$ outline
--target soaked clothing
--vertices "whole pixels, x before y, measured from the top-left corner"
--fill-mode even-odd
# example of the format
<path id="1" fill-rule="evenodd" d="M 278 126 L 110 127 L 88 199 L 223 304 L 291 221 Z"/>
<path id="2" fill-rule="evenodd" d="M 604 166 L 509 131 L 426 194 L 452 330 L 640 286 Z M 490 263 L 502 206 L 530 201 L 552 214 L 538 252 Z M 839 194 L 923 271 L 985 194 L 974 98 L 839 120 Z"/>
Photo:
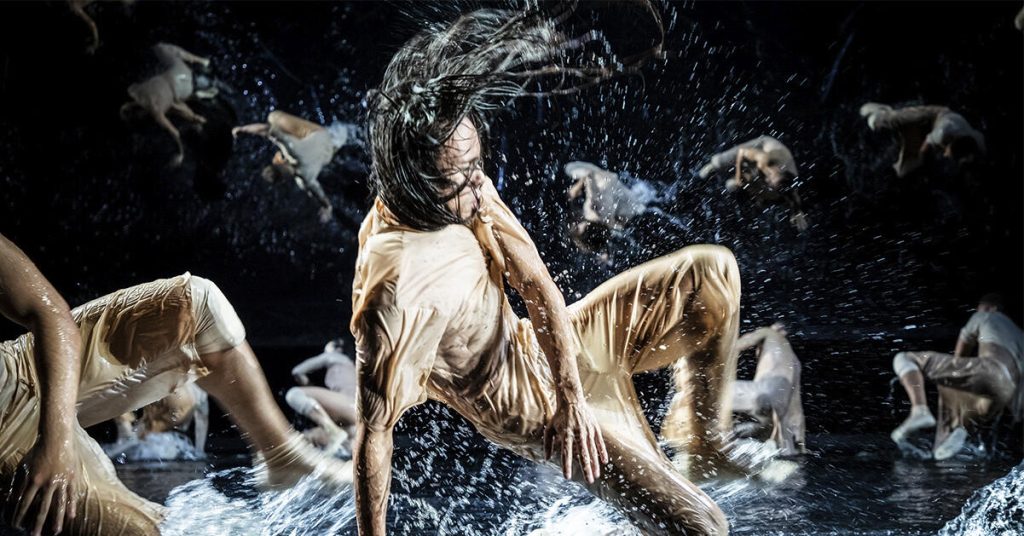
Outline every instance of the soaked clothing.
<path id="1" fill-rule="evenodd" d="M 296 173 L 306 182 L 315 181 L 323 168 L 330 162 L 334 155 L 336 148 L 329 133 L 326 129 L 317 130 L 302 138 L 298 138 L 286 132 L 280 130 L 271 125 L 269 137 L 275 143 L 290 162 L 296 165 Z"/>
<path id="2" fill-rule="evenodd" d="M 957 427 L 971 424 L 976 420 L 989 418 L 1007 407 L 1015 420 L 1021 420 L 1024 406 L 1024 358 L 1024 333 L 1002 312 L 978 312 L 974 314 L 960 333 L 960 340 L 970 345 L 977 345 L 977 357 L 962 357 L 936 352 L 900 352 L 894 360 L 894 368 L 900 377 L 915 368 L 939 385 L 938 424 L 935 441 L 940 442 L 951 431 Z"/>
<path id="3" fill-rule="evenodd" d="M 360 249 L 354 281 L 352 331 L 356 339 L 360 383 L 359 412 L 370 429 L 390 430 L 405 410 L 431 397 L 454 408 L 490 440 L 532 460 L 543 460 L 542 432 L 555 410 L 555 392 L 549 364 L 540 348 L 530 320 L 517 318 L 504 292 L 506 263 L 496 235 L 533 244 L 530 238 L 488 182 L 483 189 L 480 213 L 467 225 L 451 225 L 434 232 L 421 232 L 400 225 L 378 200 L 360 229 Z M 591 491 L 621 506 L 634 521 L 653 532 L 686 529 L 700 534 L 716 531 L 710 511 L 718 511 L 711 499 L 675 472 L 657 445 L 639 405 L 631 374 L 676 365 L 680 375 L 687 369 L 677 363 L 685 357 L 710 371 L 728 370 L 730 353 L 738 324 L 739 278 L 734 258 L 727 249 L 716 246 L 693 246 L 634 268 L 607 281 L 569 309 L 581 382 L 591 409 L 603 431 L 612 463 Z"/>
<path id="4" fill-rule="evenodd" d="M 1006 369 L 1010 383 L 1016 385 L 1014 394 L 1008 402 L 1011 412 L 1018 420 L 1024 418 L 1024 332 L 1007 316 L 1001 312 L 979 312 L 974 313 L 960 333 L 960 338 L 969 344 L 977 344 L 979 356 L 996 360 Z"/>
<path id="5" fill-rule="evenodd" d="M 202 353 L 229 349 L 244 341 L 245 334 L 234 311 L 215 285 L 204 279 L 186 274 L 174 278 L 151 282 L 118 291 L 73 309 L 72 314 L 80 329 L 82 342 L 81 371 L 77 406 L 80 426 L 74 427 L 79 458 L 78 478 L 85 491 L 78 501 L 78 515 L 65 533 L 85 535 L 115 535 L 156 534 L 163 508 L 132 493 L 118 479 L 110 461 L 84 428 L 157 401 L 207 373 L 198 356 Z M 0 408 L 4 408 L 0 425 L 0 479 L 7 483 L 37 439 L 40 402 L 32 333 L 1 344 Z M 5 517 L 10 515 L 15 501 L 6 498 Z"/>
<path id="6" fill-rule="evenodd" d="M 913 106 L 895 110 L 886 105 L 870 103 L 863 108 L 873 129 L 896 129 L 902 141 L 898 161 L 893 166 L 898 176 L 902 177 L 913 171 L 922 165 L 924 160 L 921 150 L 923 144 L 945 147 L 958 139 L 967 138 L 973 139 L 979 150 L 985 152 L 985 143 L 983 135 L 972 127 L 964 117 L 943 106 Z"/>

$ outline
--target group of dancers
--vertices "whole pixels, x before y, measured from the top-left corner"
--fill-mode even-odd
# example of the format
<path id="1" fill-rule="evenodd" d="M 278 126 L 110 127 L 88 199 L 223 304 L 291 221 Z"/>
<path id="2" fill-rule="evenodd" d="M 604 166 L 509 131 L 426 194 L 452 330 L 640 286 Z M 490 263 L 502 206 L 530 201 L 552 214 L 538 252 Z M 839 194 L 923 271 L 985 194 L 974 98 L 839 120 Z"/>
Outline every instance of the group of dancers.
<path id="1" fill-rule="evenodd" d="M 188 273 L 120 290 L 72 309 L 16 245 L 0 237 L 0 312 L 30 332 L 0 345 L 3 369 L 0 375 L 0 468 L 5 522 L 40 532 L 83 534 L 157 534 L 163 507 L 142 499 L 119 482 L 111 464 L 83 427 L 118 418 L 125 433 L 136 432 L 126 414 L 198 386 L 227 410 L 255 454 L 263 488 L 288 487 L 307 475 L 339 490 L 354 487 L 360 533 L 385 534 L 395 425 L 408 409 L 430 398 L 452 407 L 489 440 L 537 463 L 550 462 L 651 534 L 727 534 L 727 516 L 695 482 L 750 474 L 751 468 L 730 456 L 734 410 L 752 414 L 786 456 L 806 451 L 799 362 L 779 323 L 740 336 L 741 271 L 731 251 L 720 245 L 690 245 L 615 275 L 574 304 L 567 304 L 530 236 L 485 173 L 483 139 L 497 112 L 546 76 L 578 76 L 580 88 L 630 70 L 630 66 L 602 61 L 573 68 L 555 59 L 574 49 L 549 12 L 533 7 L 517 13 L 487 9 L 465 14 L 449 25 L 432 25 L 405 44 L 393 57 L 379 86 L 367 96 L 366 144 L 373 162 L 369 180 L 376 196 L 360 228 L 349 328 L 355 340 L 355 360 L 343 355 L 337 342 L 292 371 L 301 386 L 288 392 L 286 402 L 319 426 L 305 437 L 294 430 L 276 403 L 232 304 L 213 282 Z M 892 434 L 895 441 L 936 422 L 924 400 L 924 378 L 938 382 L 950 411 L 934 454 L 943 457 L 973 417 L 1008 407 L 1021 415 L 1022 333 L 988 296 L 961 333 L 955 354 L 898 353 L 893 364 L 914 405 L 910 418 Z M 264 123 L 241 126 L 232 132 L 267 136 L 279 149 L 263 176 L 295 179 L 321 203 L 321 215 L 330 215 L 330 203 L 315 179 L 340 145 L 358 136 L 354 128 L 340 132 L 275 110 Z M 904 142 L 897 172 L 909 172 L 929 152 L 958 159 L 985 148 L 982 138 L 960 116 L 942 107 L 899 109 L 869 103 L 861 109 L 872 129 L 896 128 Z M 764 135 L 711 158 L 701 175 L 736 166 L 725 187 L 791 206 L 796 227 L 807 228 L 794 183 L 798 168 L 788 148 Z M 198 93 L 188 64 L 210 62 L 173 45 L 156 45 L 168 71 L 129 88 L 132 99 L 121 111 L 145 110 L 176 139 L 178 164 L 185 153 L 167 111 L 199 125 L 204 120 L 184 103 Z M 584 162 L 565 166 L 575 182 L 569 197 L 585 196 L 584 221 L 616 230 L 645 207 L 611 173 Z M 668 460 L 642 412 L 632 375 L 670 368 L 676 389 L 660 436 L 687 458 L 682 470 Z M 181 424 L 182 404 L 166 404 L 142 421 L 155 430 Z M 752 381 L 735 381 L 739 351 L 758 347 L 758 369 Z M 351 443 L 352 462 L 343 462 L 312 446 L 335 448 L 346 440 Z M 506 296 L 506 284 L 523 298 L 529 317 L 519 319 Z M 307 386 L 309 373 L 327 367 L 328 390 Z"/>

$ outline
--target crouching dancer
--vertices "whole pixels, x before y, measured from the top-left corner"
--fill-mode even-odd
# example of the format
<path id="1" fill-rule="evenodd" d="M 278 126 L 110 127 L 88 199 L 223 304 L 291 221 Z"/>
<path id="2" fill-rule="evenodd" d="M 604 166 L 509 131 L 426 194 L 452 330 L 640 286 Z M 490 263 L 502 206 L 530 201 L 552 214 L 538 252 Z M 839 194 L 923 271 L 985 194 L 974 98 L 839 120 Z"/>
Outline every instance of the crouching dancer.
<path id="1" fill-rule="evenodd" d="M 194 380 L 227 409 L 253 448 L 263 459 L 262 484 L 266 487 L 285 487 L 316 471 L 326 483 L 339 487 L 351 482 L 351 467 L 325 458 L 291 429 L 274 401 L 256 357 L 245 340 L 245 332 L 231 305 L 213 282 L 187 274 L 120 290 L 71 310 L 21 250 L 0 235 L 0 313 L 31 330 L 28 334 L 0 344 L 0 403 L 4 417 L 0 422 L 0 496 L 3 500 L 2 523 L 33 527 L 35 535 L 47 530 L 79 535 L 157 535 L 163 508 L 132 493 L 118 480 L 111 462 L 83 429 L 164 398 Z"/>
<path id="2" fill-rule="evenodd" d="M 911 413 L 890 435 L 900 445 L 915 431 L 937 426 L 932 455 L 937 460 L 948 459 L 959 452 L 968 436 L 968 429 L 981 421 L 991 419 L 1007 408 L 1016 422 L 1024 416 L 1024 334 L 1002 310 L 1002 299 L 996 294 L 987 294 L 980 299 L 976 311 L 961 330 L 952 355 L 938 352 L 900 352 L 894 357 L 893 367 L 912 404 Z M 928 405 L 925 388 L 925 378 L 937 383 L 939 391 L 938 424 Z"/>
<path id="3" fill-rule="evenodd" d="M 456 409 L 487 439 L 531 460 L 542 462 L 557 450 L 562 473 L 614 505 L 647 533 L 725 534 L 728 521 L 713 500 L 675 470 L 659 448 L 640 408 L 631 375 L 672 365 L 686 392 L 670 410 L 687 425 L 678 439 L 710 463 L 724 463 L 722 429 L 730 426 L 727 382 L 736 375 L 733 345 L 737 337 L 740 284 L 736 261 L 727 248 L 697 245 L 649 262 L 614 277 L 568 308 L 532 241 L 484 173 L 479 132 L 486 126 L 487 88 L 496 83 L 508 96 L 507 78 L 491 72 L 543 57 L 538 44 L 517 34 L 530 31 L 529 15 L 510 16 L 492 10 L 465 15 L 449 28 L 420 34 L 399 51 L 388 67 L 383 84 L 370 100 L 369 127 L 376 200 L 360 230 L 351 327 L 357 343 L 358 414 L 355 454 L 357 520 L 362 535 L 385 534 L 394 426 L 406 410 L 431 398 Z M 504 291 L 505 281 L 524 298 L 530 318 L 517 318 Z"/>

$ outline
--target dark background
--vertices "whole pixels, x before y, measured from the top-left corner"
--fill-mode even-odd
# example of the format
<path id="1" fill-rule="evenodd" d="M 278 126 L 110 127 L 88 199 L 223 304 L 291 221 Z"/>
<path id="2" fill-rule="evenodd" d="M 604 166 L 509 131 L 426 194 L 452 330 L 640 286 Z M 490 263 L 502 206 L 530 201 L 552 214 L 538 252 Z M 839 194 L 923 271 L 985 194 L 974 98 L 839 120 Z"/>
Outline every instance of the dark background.
<path id="1" fill-rule="evenodd" d="M 492 124 L 487 169 L 530 232 L 570 303 L 624 267 L 694 242 L 720 243 L 735 250 L 744 277 L 743 330 L 782 319 L 804 364 L 804 395 L 810 433 L 884 430 L 894 425 L 900 408 L 889 389 L 891 354 L 908 348 L 950 351 L 979 294 L 995 290 L 1005 294 L 1010 316 L 1020 323 L 1022 285 L 1022 36 L 1011 23 L 1021 3 L 742 3 L 662 4 L 670 59 L 648 65 L 641 76 L 624 77 L 574 96 L 547 100 L 523 99 Z M 125 286 L 187 271 L 215 280 L 235 305 L 277 394 L 292 384 L 288 369 L 332 337 L 346 335 L 358 223 L 370 200 L 366 184 L 367 156 L 359 149 L 344 149 L 319 179 L 336 206 L 337 219 L 326 226 L 317 221 L 316 204 L 290 184 L 270 186 L 258 177 L 274 150 L 259 138 L 231 140 L 231 126 L 263 120 L 275 107 L 321 122 L 362 120 L 364 92 L 377 84 L 391 55 L 435 10 L 411 3 L 177 3 L 141 1 L 127 7 L 116 1 L 88 7 L 100 30 L 101 47 L 86 55 L 87 29 L 61 2 L 0 4 L 0 231 L 21 246 L 73 305 Z M 660 192 L 673 187 L 663 208 L 684 225 L 670 229 L 644 218 L 629 231 L 640 246 L 620 252 L 612 269 L 575 250 L 564 232 L 573 218 L 561 165 L 581 158 L 649 180 Z M 118 115 L 128 85 L 154 72 L 151 44 L 166 40 L 213 60 L 209 71 L 225 88 L 216 100 L 191 105 L 210 120 L 202 130 L 181 125 L 187 155 L 180 169 L 167 166 L 175 150 L 169 136 L 144 117 L 124 123 Z M 949 105 L 985 134 L 989 151 L 982 164 L 960 174 L 939 163 L 899 180 L 890 167 L 898 153 L 894 134 L 870 131 L 856 110 L 864 102 Z M 724 176 L 702 181 L 694 173 L 712 153 L 763 133 L 789 145 L 798 161 L 811 229 L 797 234 L 781 208 L 762 208 L 723 192 Z M 635 14 L 604 3 L 586 3 L 576 22 L 595 16 L 618 45 L 635 47 L 645 36 Z M 639 380 L 653 413 L 664 404 L 666 378 L 651 374 Z M 418 409 L 408 426 L 450 413 Z M 15 337 L 17 326 L 3 324 L 0 335 Z M 751 375 L 754 360 L 746 359 L 740 375 Z M 219 420 L 218 433 L 232 435 Z"/>

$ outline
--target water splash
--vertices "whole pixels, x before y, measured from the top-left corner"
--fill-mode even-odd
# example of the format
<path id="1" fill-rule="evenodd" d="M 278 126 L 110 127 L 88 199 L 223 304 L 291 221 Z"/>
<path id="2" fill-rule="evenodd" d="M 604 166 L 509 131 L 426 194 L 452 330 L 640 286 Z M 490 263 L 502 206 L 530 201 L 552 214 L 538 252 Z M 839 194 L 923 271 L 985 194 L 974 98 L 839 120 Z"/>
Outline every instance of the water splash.
<path id="1" fill-rule="evenodd" d="M 1014 468 L 1009 474 L 976 492 L 967 502 L 958 517 L 950 522 L 939 532 L 939 536 L 1008 536 L 1024 534 L 1024 463 Z"/>
<path id="2" fill-rule="evenodd" d="M 248 468 L 237 468 L 212 473 L 203 479 L 190 482 L 173 490 L 167 500 L 168 514 L 161 528 L 161 533 L 170 536 L 218 536 L 228 534 L 267 535 L 336 534 L 355 527 L 354 495 L 351 491 L 339 493 L 325 489 L 321 483 L 308 477 L 289 490 L 257 493 L 252 486 L 252 470 Z"/>
<path id="3" fill-rule="evenodd" d="M 189 439 L 176 432 L 150 433 L 145 438 L 121 441 L 103 446 L 104 452 L 118 463 L 161 460 L 201 460 L 206 458 L 205 453 L 196 449 Z"/>

